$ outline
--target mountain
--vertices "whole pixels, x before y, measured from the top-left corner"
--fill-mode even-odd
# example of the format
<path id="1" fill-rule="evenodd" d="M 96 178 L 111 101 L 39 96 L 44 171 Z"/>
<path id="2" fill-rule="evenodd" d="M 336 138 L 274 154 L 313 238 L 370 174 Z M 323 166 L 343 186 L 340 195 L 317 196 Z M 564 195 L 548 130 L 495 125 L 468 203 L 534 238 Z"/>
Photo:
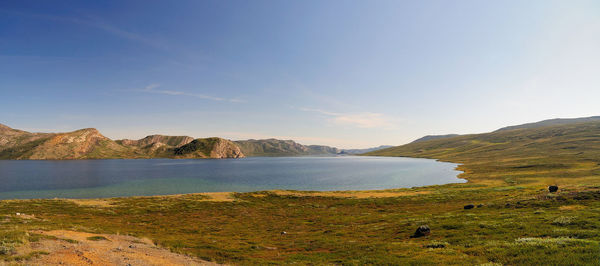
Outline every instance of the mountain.
<path id="1" fill-rule="evenodd" d="M 436 139 L 438 139 L 454 137 L 458 136 L 458 134 L 448 134 L 444 135 L 427 135 L 418 139 L 413 141 L 412 143 L 420 142 L 425 141 Z"/>
<path id="2" fill-rule="evenodd" d="M 16 129 L 0 124 L 0 159 L 100 159 L 123 158 L 239 158 L 247 156 L 291 156 L 314 155 L 333 155 L 341 152 L 336 148 L 318 145 L 303 145 L 290 140 L 279 140 L 275 139 L 232 141 L 216 137 L 195 139 L 188 136 L 177 136 L 151 135 L 138 140 L 124 139 L 114 141 L 102 135 L 98 130 L 90 128 L 64 133 L 32 133 Z"/>
<path id="3" fill-rule="evenodd" d="M 342 149 L 339 154 L 361 154 L 365 153 L 379 150 L 387 148 L 394 147 L 390 145 L 381 145 L 381 146 L 369 148 L 361 149 Z"/>
<path id="4" fill-rule="evenodd" d="M 121 158 L 237 158 L 244 157 L 238 146 L 228 140 L 217 138 L 195 139 L 185 136 L 174 136 L 152 135 L 139 140 L 122 140 L 114 141 L 104 136 L 97 130 L 93 128 L 83 129 L 65 133 L 32 133 L 16 129 L 0 124 L 0 159 L 50 159 L 54 160 L 67 159 L 98 159 Z"/>
<path id="5" fill-rule="evenodd" d="M 308 146 L 297 143 L 291 140 L 266 139 L 258 140 L 251 139 L 249 140 L 235 141 L 235 142 L 246 156 L 289 156 L 312 155 L 319 155 L 336 154 L 340 151 L 336 148 L 326 146 L 312 145 Z"/>
<path id="6" fill-rule="evenodd" d="M 537 128 L 556 125 L 564 125 L 577 123 L 592 122 L 600 122 L 600 116 L 591 116 L 593 117 L 575 118 L 565 119 L 561 118 L 545 120 L 537 122 L 524 124 L 520 125 L 504 127 L 495 131 L 504 131 L 517 129 L 530 128 Z"/>

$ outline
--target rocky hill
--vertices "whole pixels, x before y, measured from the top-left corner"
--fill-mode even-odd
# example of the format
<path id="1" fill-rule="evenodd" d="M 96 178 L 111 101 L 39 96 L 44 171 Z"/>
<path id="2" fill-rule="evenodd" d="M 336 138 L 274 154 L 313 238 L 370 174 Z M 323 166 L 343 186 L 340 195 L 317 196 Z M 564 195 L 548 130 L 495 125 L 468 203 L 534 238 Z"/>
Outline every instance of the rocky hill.
<path id="1" fill-rule="evenodd" d="M 315 155 L 333 155 L 341 152 L 336 148 L 319 145 L 303 145 L 290 140 L 281 140 L 275 139 L 232 141 L 216 137 L 195 139 L 188 136 L 177 136 L 151 135 L 138 140 L 126 139 L 114 141 L 102 135 L 98 130 L 91 128 L 64 133 L 33 133 L 16 129 L 0 124 L 0 159 L 101 159 L 124 158 L 241 158 L 247 156 L 292 156 Z"/>
<path id="2" fill-rule="evenodd" d="M 227 140 L 217 138 L 195 139 L 185 136 L 172 136 L 152 135 L 139 140 L 124 140 L 114 141 L 102 135 L 98 130 L 90 128 L 64 133 L 32 133 L 16 129 L 0 124 L 0 159 L 34 159 L 38 160 L 83 159 L 143 158 L 237 158 L 244 157 L 238 146 Z"/>
<path id="3" fill-rule="evenodd" d="M 151 135 L 139 140 L 132 140 L 128 139 L 118 140 L 116 142 L 122 145 L 134 148 L 140 152 L 146 154 L 151 157 L 155 158 L 166 157 L 168 158 L 173 156 L 174 148 L 180 147 L 193 141 L 194 138 L 187 136 L 175 136 L 155 135 Z"/>
<path id="4" fill-rule="evenodd" d="M 245 157 L 239 146 L 232 142 L 221 138 L 213 137 L 211 138 L 195 139 L 189 143 L 174 149 L 174 154 L 176 158 L 241 158 Z"/>
<path id="5" fill-rule="evenodd" d="M 66 133 L 31 133 L 13 129 L 3 126 L 3 130 L 0 134 L 1 143 L 0 148 L 0 158 L 5 159 L 91 159 L 114 158 L 136 158 L 141 156 L 129 148 L 122 146 L 100 134 L 98 130 L 92 128 L 84 129 Z"/>

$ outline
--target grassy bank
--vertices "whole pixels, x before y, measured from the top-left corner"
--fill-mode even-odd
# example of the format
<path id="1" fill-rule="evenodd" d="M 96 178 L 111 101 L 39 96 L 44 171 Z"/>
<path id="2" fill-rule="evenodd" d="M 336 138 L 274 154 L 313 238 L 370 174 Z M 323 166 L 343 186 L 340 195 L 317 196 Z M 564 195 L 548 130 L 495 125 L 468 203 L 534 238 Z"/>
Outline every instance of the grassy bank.
<path id="1" fill-rule="evenodd" d="M 504 132 L 495 137 L 472 135 L 443 140 L 435 140 L 382 151 L 373 155 L 427 157 L 462 163 L 463 176 L 469 183 L 394 190 L 363 192 L 300 192 L 282 191 L 222 194 L 213 199 L 212 194 L 122 198 L 102 200 L 24 200 L 0 202 L 0 258 L 10 261 L 25 261 L 27 256 L 44 256 L 38 253 L 24 254 L 15 253 L 19 246 L 42 238 L 31 231 L 59 229 L 99 233 L 117 233 L 149 238 L 157 244 L 179 253 L 189 254 L 207 260 L 237 264 L 297 263 L 302 264 L 507 264 L 581 265 L 600 263 L 600 169 L 597 145 L 599 125 L 589 125 L 584 129 L 567 127 Z M 432 230 L 428 237 L 410 238 L 419 225 L 428 225 Z M 556 183 L 561 189 L 556 193 L 549 193 L 546 187 Z M 466 210 L 462 207 L 473 203 L 475 208 Z"/>
<path id="2" fill-rule="evenodd" d="M 466 184 L 440 186 L 417 189 L 431 192 L 409 195 L 410 190 L 403 190 L 405 196 L 360 199 L 324 196 L 313 196 L 309 193 L 292 193 L 285 195 L 269 192 L 234 194 L 234 201 L 207 201 L 206 196 L 198 195 L 112 199 L 89 203 L 64 200 L 33 200 L 3 201 L 0 205 L 0 233 L 2 241 L 2 258 L 9 260 L 22 259 L 11 252 L 20 244 L 36 240 L 39 236 L 29 233 L 33 230 L 63 229 L 99 233 L 118 233 L 150 238 L 159 245 L 180 253 L 189 254 L 207 260 L 239 264 L 272 263 L 396 264 L 483 263 L 519 264 L 524 263 L 584 264 L 599 261 L 600 195 L 596 180 L 588 179 L 579 185 L 567 188 L 556 194 L 550 194 L 540 187 L 530 186 L 485 186 Z M 423 224 L 430 225 L 432 232 L 430 236 L 421 238 L 410 238 L 416 227 Z M 464 211 L 463 206 L 470 203 L 484 206 Z"/>

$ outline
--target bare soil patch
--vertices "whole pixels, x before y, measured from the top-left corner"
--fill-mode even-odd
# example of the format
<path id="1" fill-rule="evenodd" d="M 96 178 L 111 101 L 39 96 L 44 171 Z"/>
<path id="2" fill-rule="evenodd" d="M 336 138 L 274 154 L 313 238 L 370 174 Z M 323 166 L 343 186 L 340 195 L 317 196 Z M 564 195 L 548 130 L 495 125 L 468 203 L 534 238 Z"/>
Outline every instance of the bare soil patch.
<path id="1" fill-rule="evenodd" d="M 31 233 L 41 234 L 50 237 L 36 242 L 32 242 L 22 248 L 19 252 L 25 254 L 35 251 L 43 251 L 48 253 L 48 255 L 41 255 L 24 262 L 27 265 L 217 265 L 219 264 L 201 260 L 188 256 L 171 252 L 166 249 L 155 246 L 150 240 L 137 238 L 130 236 L 102 234 L 96 234 L 81 232 L 61 230 L 55 230 L 53 231 L 35 231 Z"/>

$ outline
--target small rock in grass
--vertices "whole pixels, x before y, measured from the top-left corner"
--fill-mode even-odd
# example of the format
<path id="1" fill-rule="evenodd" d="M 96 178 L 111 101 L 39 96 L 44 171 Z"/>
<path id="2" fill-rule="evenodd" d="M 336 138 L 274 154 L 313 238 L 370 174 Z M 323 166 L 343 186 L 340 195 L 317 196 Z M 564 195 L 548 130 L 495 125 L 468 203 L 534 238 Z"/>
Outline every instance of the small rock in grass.
<path id="1" fill-rule="evenodd" d="M 425 236 L 430 235 L 431 231 L 428 225 L 420 225 L 416 230 L 413 236 L 410 237 L 415 238 L 416 238 Z"/>
<path id="2" fill-rule="evenodd" d="M 558 186 L 552 185 L 548 187 L 549 192 L 554 193 L 552 192 L 557 192 L 558 190 Z"/>
<path id="3" fill-rule="evenodd" d="M 475 205 L 471 204 L 467 204 L 469 205 L 466 205 L 465 204 L 464 209 L 471 209 L 475 207 Z"/>

